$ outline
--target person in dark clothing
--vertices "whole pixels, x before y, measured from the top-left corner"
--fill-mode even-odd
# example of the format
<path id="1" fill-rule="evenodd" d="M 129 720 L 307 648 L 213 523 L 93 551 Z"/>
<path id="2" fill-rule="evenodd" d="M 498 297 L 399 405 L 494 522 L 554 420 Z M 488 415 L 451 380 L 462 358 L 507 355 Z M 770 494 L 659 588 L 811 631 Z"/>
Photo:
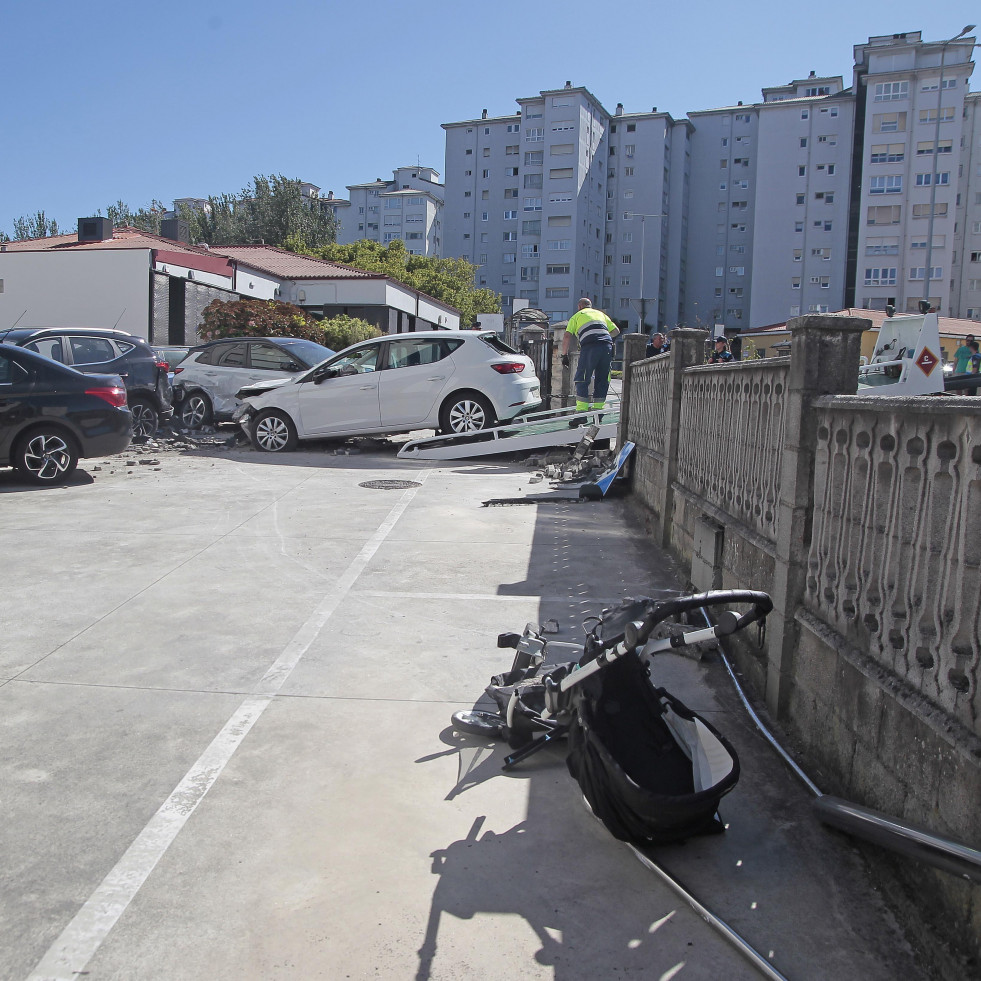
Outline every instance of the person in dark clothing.
<path id="1" fill-rule="evenodd" d="M 653 357 L 660 354 L 666 353 L 670 348 L 670 343 L 662 332 L 656 332 L 649 338 L 646 350 L 646 357 Z"/>
<path id="2" fill-rule="evenodd" d="M 724 363 L 734 361 L 733 357 L 728 348 L 728 343 L 724 337 L 720 337 L 715 340 L 714 348 L 708 359 L 708 363 Z"/>

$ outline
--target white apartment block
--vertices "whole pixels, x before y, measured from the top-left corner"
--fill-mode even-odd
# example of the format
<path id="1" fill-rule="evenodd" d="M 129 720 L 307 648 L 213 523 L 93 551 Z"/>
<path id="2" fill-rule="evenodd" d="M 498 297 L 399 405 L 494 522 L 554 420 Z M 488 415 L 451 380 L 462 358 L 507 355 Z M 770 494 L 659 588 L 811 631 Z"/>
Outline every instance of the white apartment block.
<path id="1" fill-rule="evenodd" d="M 862 170 L 859 204 L 857 272 L 855 279 L 855 306 L 879 310 L 891 304 L 901 311 L 914 312 L 925 298 L 944 315 L 962 316 L 981 305 L 981 293 L 972 294 L 955 275 L 958 266 L 966 271 L 971 266 L 968 240 L 958 250 L 958 237 L 968 219 L 972 161 L 980 155 L 970 142 L 977 136 L 969 108 L 976 109 L 977 99 L 967 99 L 974 37 L 951 43 L 923 42 L 919 32 L 869 38 L 868 43 L 855 46 L 855 92 L 859 109 Z"/>
<path id="2" fill-rule="evenodd" d="M 664 270 L 671 243 L 667 210 L 671 202 L 672 139 L 677 128 L 682 146 L 679 174 L 684 170 L 687 123 L 677 124 L 666 114 L 649 113 L 612 117 L 586 88 L 566 86 L 517 100 L 520 109 L 513 115 L 468 120 L 446 124 L 446 254 L 464 257 L 478 266 L 478 284 L 501 293 L 506 314 L 516 298 L 547 312 L 554 323 L 574 313 L 578 297 L 587 296 L 604 307 L 623 325 L 636 325 L 639 316 L 630 299 L 649 298 L 648 323 L 653 324 L 671 283 L 672 302 L 677 308 L 680 273 L 671 278 Z M 680 225 L 684 181 L 679 177 L 676 193 Z"/>
<path id="3" fill-rule="evenodd" d="M 331 191 L 327 198 L 320 198 L 321 205 L 332 208 L 338 220 L 337 243 L 348 244 L 364 238 L 386 245 L 397 239 L 402 240 L 410 254 L 437 257 L 446 253 L 443 248 L 443 214 L 444 188 L 438 181 L 439 173 L 432 168 L 417 166 L 396 168 L 392 181 L 375 180 L 367 183 L 347 186 L 349 199 L 336 198 Z"/>
<path id="4" fill-rule="evenodd" d="M 446 255 L 463 256 L 478 266 L 478 283 L 501 293 L 506 314 L 516 297 L 546 311 L 554 321 L 567 318 L 580 295 L 589 296 L 619 322 L 636 330 L 645 308 L 645 325 L 724 326 L 730 332 L 784 321 L 790 316 L 856 307 L 916 310 L 929 281 L 929 299 L 944 315 L 981 318 L 981 96 L 968 90 L 973 39 L 924 43 L 919 32 L 878 37 L 856 46 L 853 85 L 845 89 L 842 76 L 809 76 L 763 90 L 761 102 L 693 112 L 682 122 L 658 112 L 610 115 L 587 89 L 570 85 L 519 100 L 516 114 L 446 124 Z"/>

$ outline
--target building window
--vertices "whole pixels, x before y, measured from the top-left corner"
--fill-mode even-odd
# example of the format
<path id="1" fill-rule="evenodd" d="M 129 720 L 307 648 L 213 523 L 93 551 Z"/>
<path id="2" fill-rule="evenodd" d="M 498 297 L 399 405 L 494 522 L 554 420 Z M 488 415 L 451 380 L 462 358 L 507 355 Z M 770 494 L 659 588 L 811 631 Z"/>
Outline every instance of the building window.
<path id="1" fill-rule="evenodd" d="M 625 254 L 621 256 L 621 264 L 632 264 L 632 254 Z"/>
<path id="2" fill-rule="evenodd" d="M 523 201 L 523 209 L 525 212 L 532 211 L 542 211 L 542 198 L 536 198 L 526 197 Z"/>
<path id="3" fill-rule="evenodd" d="M 525 139 L 529 142 L 540 142 L 544 140 L 544 127 L 530 127 L 525 129 Z"/>
<path id="4" fill-rule="evenodd" d="M 923 280 L 925 275 L 925 267 L 911 267 L 909 271 L 908 280 Z M 941 280 L 943 277 L 943 267 L 930 267 L 930 280 Z"/>
<path id="5" fill-rule="evenodd" d="M 569 296 L 570 292 L 568 287 L 546 287 L 546 298 L 560 298 Z"/>
<path id="6" fill-rule="evenodd" d="M 870 269 L 865 269 L 865 286 L 896 286 L 896 267 L 892 266 L 880 268 L 874 266 Z"/>
<path id="7" fill-rule="evenodd" d="M 634 167 L 629 166 L 624 168 L 624 173 L 623 171 L 625 177 L 630 177 L 634 176 Z"/>
<path id="8" fill-rule="evenodd" d="M 867 208 L 867 225 L 875 225 L 899 224 L 901 220 L 901 205 L 894 205 L 892 206 L 875 206 Z"/>
<path id="9" fill-rule="evenodd" d="M 548 250 L 553 251 L 568 251 L 571 247 L 571 240 L 549 240 L 547 243 Z"/>
<path id="10" fill-rule="evenodd" d="M 936 123 L 938 118 L 938 109 L 936 107 L 928 109 L 919 110 L 919 119 L 920 123 Z M 954 120 L 955 116 L 955 109 L 952 105 L 945 107 L 941 107 L 939 116 L 940 122 L 949 122 Z"/>
<path id="11" fill-rule="evenodd" d="M 804 205 L 806 198 L 806 193 L 797 193 L 795 196 L 797 206 L 798 205 Z"/>
<path id="12" fill-rule="evenodd" d="M 873 116 L 873 125 L 872 129 L 873 133 L 901 132 L 906 132 L 906 124 L 907 112 L 898 112 L 900 113 L 877 114 Z"/>
<path id="13" fill-rule="evenodd" d="M 940 80 L 938 79 L 926 81 L 921 87 L 921 92 L 933 91 L 937 91 L 940 86 Z M 951 89 L 956 88 L 957 80 L 953 78 L 947 78 L 943 80 L 943 89 Z"/>
<path id="14" fill-rule="evenodd" d="M 800 289 L 801 285 L 801 277 L 794 277 L 791 281 L 791 289 Z"/>
<path id="15" fill-rule="evenodd" d="M 803 178 L 806 174 L 806 165 L 798 165 L 798 176 Z"/>
<path id="16" fill-rule="evenodd" d="M 918 142 L 916 151 L 917 155 L 926 155 L 933 154 L 934 150 L 934 144 L 931 140 L 927 142 Z M 952 153 L 952 140 L 941 140 L 937 142 L 936 150 L 938 154 Z"/>
<path id="17" fill-rule="evenodd" d="M 503 213 L 504 220 L 508 220 L 517 219 L 518 215 L 517 210 L 505 210 Z"/>
<path id="18" fill-rule="evenodd" d="M 874 90 L 873 101 L 877 102 L 896 101 L 908 98 L 908 81 L 899 81 L 895 82 L 875 83 Z"/>
<path id="19" fill-rule="evenodd" d="M 574 175 L 574 169 L 570 167 L 571 168 L 553 168 L 549 170 L 549 179 L 559 179 L 572 178 Z"/>
<path id="20" fill-rule="evenodd" d="M 550 155 L 554 156 L 561 155 L 570 155 L 574 153 L 575 148 L 574 144 L 559 144 L 550 146 Z"/>
<path id="21" fill-rule="evenodd" d="M 503 234 L 503 241 L 517 241 L 517 231 L 504 231 Z"/>
<path id="22" fill-rule="evenodd" d="M 930 186 L 933 181 L 934 174 L 930 173 L 920 173 L 916 174 L 915 181 L 916 186 Z M 950 172 L 936 173 L 936 181 L 937 185 L 949 185 L 950 181 Z"/>
<path id="23" fill-rule="evenodd" d="M 728 269 L 729 273 L 733 275 L 742 276 L 745 274 L 745 266 L 729 266 Z"/>
<path id="24" fill-rule="evenodd" d="M 873 145 L 871 149 L 870 163 L 882 163 L 903 162 L 905 155 L 905 144 L 885 144 L 883 145 Z"/>
<path id="25" fill-rule="evenodd" d="M 816 97 L 825 96 L 830 94 L 830 86 L 813 86 L 805 88 L 805 97 Z"/>
<path id="26" fill-rule="evenodd" d="M 520 130 L 520 124 L 514 123 L 512 124 L 508 124 L 506 128 L 506 133 L 518 133 Z"/>
<path id="27" fill-rule="evenodd" d="M 902 193 L 902 175 L 886 175 L 884 176 L 875 176 L 870 179 L 870 194 Z"/>
<path id="28" fill-rule="evenodd" d="M 522 222 L 522 235 L 541 235 L 541 220 L 526 220 Z"/>
<path id="29" fill-rule="evenodd" d="M 504 199 L 517 199 L 519 195 L 518 194 L 518 188 L 505 188 L 504 193 Z"/>
<path id="30" fill-rule="evenodd" d="M 518 155 L 519 151 L 519 145 L 509 145 L 505 147 L 505 155 Z"/>
<path id="31" fill-rule="evenodd" d="M 930 205 L 928 204 L 914 204 L 912 208 L 912 218 L 926 218 L 930 216 Z M 948 207 L 947 203 L 943 202 L 937 202 L 935 207 L 934 214 L 935 217 L 944 217 L 947 215 Z"/>
<path id="32" fill-rule="evenodd" d="M 539 277 L 539 266 L 523 266 L 520 270 L 520 275 L 521 281 L 527 282 L 530 281 L 538 281 Z"/>
<path id="33" fill-rule="evenodd" d="M 511 252 L 502 254 L 502 262 L 506 264 L 516 263 L 516 253 Z"/>

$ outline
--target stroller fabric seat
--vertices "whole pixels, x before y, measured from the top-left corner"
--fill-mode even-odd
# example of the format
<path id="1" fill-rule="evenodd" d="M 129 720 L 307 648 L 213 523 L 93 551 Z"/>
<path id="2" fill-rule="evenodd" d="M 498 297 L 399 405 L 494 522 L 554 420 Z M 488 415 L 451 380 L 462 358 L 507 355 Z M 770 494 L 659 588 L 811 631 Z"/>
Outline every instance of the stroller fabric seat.
<path id="1" fill-rule="evenodd" d="M 725 829 L 717 815 L 719 800 L 735 786 L 739 775 L 739 762 L 733 747 L 708 723 L 665 690 L 652 687 L 643 664 L 634 655 L 621 658 L 580 685 L 575 717 L 569 736 L 568 767 L 592 809 L 616 838 L 642 846 L 678 841 L 695 835 L 719 833 Z"/>

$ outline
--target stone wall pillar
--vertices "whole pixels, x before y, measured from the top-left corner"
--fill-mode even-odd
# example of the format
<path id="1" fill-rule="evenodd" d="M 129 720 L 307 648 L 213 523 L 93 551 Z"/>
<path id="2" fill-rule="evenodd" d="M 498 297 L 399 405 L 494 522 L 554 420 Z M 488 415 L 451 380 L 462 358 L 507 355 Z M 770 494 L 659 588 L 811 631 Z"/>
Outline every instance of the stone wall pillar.
<path id="1" fill-rule="evenodd" d="M 680 433 L 683 373 L 685 369 L 703 363 L 705 355 L 705 342 L 708 336 L 708 331 L 689 328 L 678 328 L 667 334 L 670 341 L 664 443 L 665 467 L 665 489 L 661 528 L 661 546 L 670 549 L 673 516 L 674 484 L 677 476 Z"/>
<path id="2" fill-rule="evenodd" d="M 774 609 L 768 620 L 766 703 L 775 718 L 784 716 L 792 682 L 799 632 L 795 616 L 804 594 L 806 567 L 812 531 L 816 428 L 810 408 L 814 399 L 823 395 L 856 394 L 862 332 L 871 328 L 871 321 L 863 318 L 813 315 L 791 319 L 787 325 L 792 334 L 791 357 L 785 407 L 785 443 L 781 458 L 775 567 L 772 591 Z"/>
<path id="3" fill-rule="evenodd" d="M 629 408 L 629 396 L 631 380 L 631 365 L 645 357 L 647 342 L 647 335 L 638 333 L 631 333 L 624 336 L 623 343 L 623 367 L 620 414 L 617 437 L 617 446 L 622 447 L 627 439 Z"/>

